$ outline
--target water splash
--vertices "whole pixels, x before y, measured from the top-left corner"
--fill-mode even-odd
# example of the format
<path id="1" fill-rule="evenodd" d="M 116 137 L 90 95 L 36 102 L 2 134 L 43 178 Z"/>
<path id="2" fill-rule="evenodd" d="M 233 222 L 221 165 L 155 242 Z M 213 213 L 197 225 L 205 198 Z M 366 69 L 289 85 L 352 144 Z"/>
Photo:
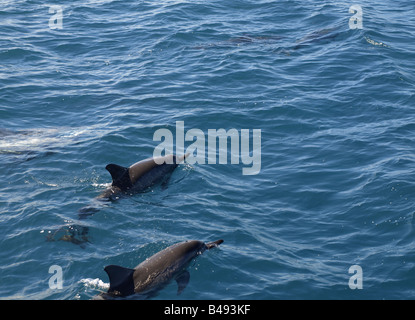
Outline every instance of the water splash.
<path id="1" fill-rule="evenodd" d="M 101 279 L 97 278 L 94 279 L 90 278 L 80 279 L 80 283 L 82 283 L 86 289 L 91 289 L 108 290 L 111 284 L 103 282 Z"/>

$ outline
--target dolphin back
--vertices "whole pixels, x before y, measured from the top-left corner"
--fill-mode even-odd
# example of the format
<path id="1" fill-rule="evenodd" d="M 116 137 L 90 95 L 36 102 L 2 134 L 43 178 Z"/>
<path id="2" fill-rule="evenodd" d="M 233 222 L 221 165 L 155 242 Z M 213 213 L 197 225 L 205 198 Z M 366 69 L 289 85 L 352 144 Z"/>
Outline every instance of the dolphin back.
<path id="1" fill-rule="evenodd" d="M 176 157 L 175 155 L 167 155 L 167 156 L 155 158 L 149 158 L 136 163 L 127 168 L 116 164 L 109 164 L 105 167 L 111 175 L 113 181 L 112 183 L 112 187 L 116 187 L 125 192 L 131 189 L 135 189 L 135 191 L 141 191 L 159 181 L 165 176 L 169 174 L 177 167 L 179 163 L 183 161 L 187 155 L 184 155 L 180 157 Z"/>
<path id="2" fill-rule="evenodd" d="M 109 295 L 120 296 L 128 296 L 135 293 L 139 293 L 150 296 L 165 286 L 171 280 L 176 280 L 178 287 L 177 294 L 180 294 L 186 287 L 190 279 L 190 275 L 186 268 L 192 260 L 205 251 L 219 246 L 224 241 L 221 240 L 205 243 L 201 241 L 193 240 L 175 244 L 159 252 L 148 258 L 138 265 L 133 269 L 126 268 L 115 265 L 110 265 L 104 268 L 108 275 L 110 282 Z"/>

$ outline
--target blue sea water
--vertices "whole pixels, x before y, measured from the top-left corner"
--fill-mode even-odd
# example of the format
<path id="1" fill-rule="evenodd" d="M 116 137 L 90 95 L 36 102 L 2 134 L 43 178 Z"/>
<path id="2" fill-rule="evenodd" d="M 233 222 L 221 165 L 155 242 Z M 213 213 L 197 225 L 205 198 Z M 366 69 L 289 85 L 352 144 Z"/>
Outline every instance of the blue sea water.
<path id="1" fill-rule="evenodd" d="M 130 268 L 173 243 L 194 239 L 205 241 L 224 239 L 223 245 L 198 257 L 188 268 L 192 278 L 180 296 L 173 281 L 153 299 L 415 299 L 415 154 L 415 2 L 372 0 L 362 2 L 320 1 L 213 0 L 209 1 L 127 1 L 107 0 L 71 1 L 1 0 L 0 11 L 0 299 L 90 299 L 105 289 L 109 281 L 103 267 L 112 263 Z M 105 167 L 109 162 L 126 166 L 149 157 L 160 142 L 152 140 L 156 130 L 164 128 L 174 132 L 177 121 L 184 121 L 185 130 L 199 129 L 207 135 L 209 129 L 261 129 L 261 171 L 255 175 L 243 175 L 244 164 L 181 164 L 173 173 L 166 187 L 157 185 L 142 193 L 103 205 L 95 214 L 79 220 L 78 210 L 90 204 L 112 180 Z M 349 9 L 354 4 L 362 6 L 362 28 L 351 29 Z M 52 265 L 61 268 L 62 289 L 49 286 L 54 276 Z M 53 6 L 61 6 L 62 19 L 60 24 Z M 360 277 L 362 287 L 353 290 L 355 275 Z M 360 266 L 362 273 L 349 273 L 350 266 Z"/>

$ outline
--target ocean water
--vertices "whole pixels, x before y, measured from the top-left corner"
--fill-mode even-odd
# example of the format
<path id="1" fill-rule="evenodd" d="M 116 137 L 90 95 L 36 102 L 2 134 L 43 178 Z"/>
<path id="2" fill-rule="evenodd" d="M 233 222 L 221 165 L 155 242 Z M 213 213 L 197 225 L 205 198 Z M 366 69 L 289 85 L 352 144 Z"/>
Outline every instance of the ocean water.
<path id="1" fill-rule="evenodd" d="M 107 0 L 73 1 L 1 0 L 0 11 L 0 299 L 91 299 L 109 286 L 104 267 L 112 263 L 132 268 L 148 257 L 176 242 L 193 239 L 205 241 L 224 240 L 223 245 L 200 256 L 189 266 L 190 283 L 178 297 L 176 283 L 170 283 L 153 299 L 415 299 L 415 169 L 415 3 L 407 0 L 351 2 L 335 1 L 167 1 L 127 1 Z M 252 130 L 261 130 L 260 172 L 248 176 L 242 173 L 250 165 L 230 163 L 230 139 L 228 143 L 228 158 L 225 164 L 182 163 L 173 173 L 166 187 L 157 184 L 144 192 L 102 205 L 95 213 L 81 219 L 77 211 L 90 204 L 112 181 L 105 167 L 109 162 L 126 166 L 151 156 L 160 142 L 153 139 L 157 129 L 168 129 L 175 135 L 176 123 L 184 122 L 184 130 L 198 129 L 208 137 L 209 129 L 238 130 L 250 129 L 253 152 Z M 361 12 L 349 13 L 351 5 L 361 5 Z M 349 22 L 357 16 L 357 24 Z"/>

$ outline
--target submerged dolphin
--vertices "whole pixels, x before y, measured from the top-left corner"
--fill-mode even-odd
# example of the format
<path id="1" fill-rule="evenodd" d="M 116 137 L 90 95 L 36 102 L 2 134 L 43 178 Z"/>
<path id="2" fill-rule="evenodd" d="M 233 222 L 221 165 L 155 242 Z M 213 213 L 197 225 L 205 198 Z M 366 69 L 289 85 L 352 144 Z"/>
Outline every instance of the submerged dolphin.
<path id="1" fill-rule="evenodd" d="M 320 43 L 324 41 L 333 41 L 338 35 L 339 37 L 340 32 L 338 27 L 330 27 L 332 28 L 327 28 L 316 31 L 313 32 L 296 41 L 297 44 L 294 46 L 293 50 L 297 50 L 307 46 L 313 43 Z"/>
<path id="2" fill-rule="evenodd" d="M 247 34 L 243 34 L 242 36 L 233 37 L 229 39 L 224 41 L 216 42 L 205 45 L 201 45 L 193 47 L 193 49 L 201 49 L 220 48 L 224 48 L 246 44 L 257 43 L 272 43 L 282 39 L 282 37 L 274 35 L 268 36 L 256 36 Z"/>
<path id="3" fill-rule="evenodd" d="M 206 243 L 194 240 L 192 241 L 187 241 L 175 244 L 155 254 L 138 265 L 133 269 L 126 268 L 115 265 L 109 265 L 104 268 L 109 277 L 110 283 L 110 287 L 107 293 L 106 292 L 95 298 L 106 298 L 125 297 L 136 293 L 145 298 L 153 296 L 173 279 L 177 280 L 178 286 L 178 290 L 177 294 L 180 294 L 187 285 L 190 279 L 190 275 L 186 268 L 191 261 L 206 250 L 216 247 L 224 242 L 222 240 Z"/>

